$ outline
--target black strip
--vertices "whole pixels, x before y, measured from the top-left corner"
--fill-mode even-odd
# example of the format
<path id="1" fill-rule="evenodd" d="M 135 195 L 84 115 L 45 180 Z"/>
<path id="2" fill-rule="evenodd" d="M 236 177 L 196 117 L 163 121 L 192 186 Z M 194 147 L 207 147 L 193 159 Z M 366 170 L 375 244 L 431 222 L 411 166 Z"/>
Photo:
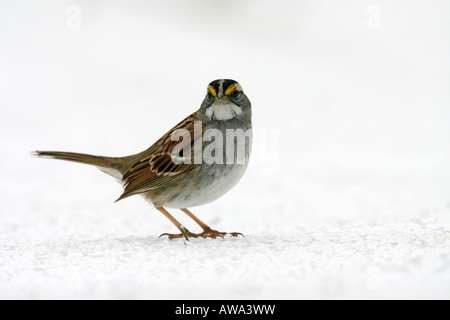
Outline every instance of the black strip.
<path id="1" fill-rule="evenodd" d="M 221 79 L 219 79 L 217 80 L 213 81 L 208 85 L 211 86 L 216 90 L 216 93 L 219 93 L 219 88 Z"/>
<path id="2" fill-rule="evenodd" d="M 225 79 L 223 85 L 223 90 L 224 94 L 225 92 L 230 85 L 235 85 L 233 84 L 238 83 L 234 80 L 228 79 Z"/>

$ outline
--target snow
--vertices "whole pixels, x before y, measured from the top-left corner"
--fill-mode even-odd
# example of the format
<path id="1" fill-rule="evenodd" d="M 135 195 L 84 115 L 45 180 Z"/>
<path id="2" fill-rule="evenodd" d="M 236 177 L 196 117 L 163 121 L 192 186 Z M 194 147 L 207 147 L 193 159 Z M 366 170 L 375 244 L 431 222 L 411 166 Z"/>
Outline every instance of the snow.
<path id="1" fill-rule="evenodd" d="M 75 1 L 45 6 L 22 1 L 0 3 L 0 82 L 2 174 L 0 185 L 0 298 L 223 299 L 339 299 L 450 298 L 450 112 L 449 1 L 350 2 L 302 1 L 275 5 L 270 1 L 233 1 L 214 3 L 199 0 L 195 6 L 181 0 L 168 3 L 145 1 Z M 125 155 L 140 152 L 199 106 L 209 81 L 224 77 L 238 80 L 253 103 L 255 135 L 251 164 L 242 181 L 227 195 L 213 203 L 191 210 L 201 219 L 219 231 L 242 232 L 246 238 L 171 240 L 157 237 L 162 233 L 177 231 L 169 221 L 138 196 L 113 204 L 121 192 L 120 185 L 96 168 L 30 157 L 30 150 L 64 150 L 106 155 Z M 66 23 L 75 6 L 81 14 L 80 29 L 70 29 Z M 193 232 L 201 230 L 180 211 L 170 210 L 179 221 Z"/>
<path id="2" fill-rule="evenodd" d="M 450 233 L 448 226 L 428 218 L 422 220 L 381 223 L 357 221 L 335 225 L 326 224 L 294 230 L 272 229 L 266 232 L 252 233 L 246 237 L 221 240 L 203 240 L 193 239 L 190 243 L 161 239 L 155 236 L 107 236 L 85 240 L 75 238 L 18 244 L 10 244 L 2 247 L 1 267 L 2 298 L 20 297 L 33 298 L 104 298 L 201 299 L 358 298 L 448 298 L 449 271 L 450 259 L 448 252 Z"/>

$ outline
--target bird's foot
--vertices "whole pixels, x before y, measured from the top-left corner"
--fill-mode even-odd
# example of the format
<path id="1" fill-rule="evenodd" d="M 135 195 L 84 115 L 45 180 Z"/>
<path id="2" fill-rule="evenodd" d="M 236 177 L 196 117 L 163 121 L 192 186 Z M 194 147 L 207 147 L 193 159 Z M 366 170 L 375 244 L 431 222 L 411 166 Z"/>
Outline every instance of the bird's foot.
<path id="1" fill-rule="evenodd" d="M 167 236 L 169 240 L 184 238 L 189 241 L 189 238 L 192 237 L 197 237 L 197 234 L 195 234 L 189 231 L 188 229 L 184 228 L 181 231 L 183 232 L 179 234 L 174 234 L 164 233 L 159 236 L 159 238 L 164 237 L 162 236 Z"/>
<path id="2" fill-rule="evenodd" d="M 245 236 L 241 233 L 237 232 L 226 233 L 228 232 L 220 232 L 216 230 L 210 229 L 206 229 L 201 233 L 196 234 L 191 232 L 186 229 L 184 229 L 182 233 L 178 234 L 174 234 L 164 233 L 160 235 L 160 237 L 167 236 L 170 240 L 182 238 L 186 238 L 186 240 L 189 240 L 189 238 L 213 238 L 211 239 L 221 238 L 223 239 L 225 235 L 231 235 L 232 237 Z"/>
<path id="3" fill-rule="evenodd" d="M 223 238 L 224 238 L 225 235 L 231 235 L 232 237 L 245 236 L 241 233 L 237 232 L 226 233 L 228 232 L 219 232 L 219 231 L 208 228 L 209 229 L 205 229 L 202 233 L 198 234 L 199 237 L 208 238 L 212 238 L 214 239 L 218 237 Z"/>

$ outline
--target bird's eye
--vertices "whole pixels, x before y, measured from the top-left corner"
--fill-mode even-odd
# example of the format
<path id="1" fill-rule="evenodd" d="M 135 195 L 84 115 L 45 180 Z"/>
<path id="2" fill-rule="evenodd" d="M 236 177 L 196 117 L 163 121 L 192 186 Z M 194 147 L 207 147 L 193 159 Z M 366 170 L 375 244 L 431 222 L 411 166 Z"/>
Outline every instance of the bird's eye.
<path id="1" fill-rule="evenodd" d="M 213 94 L 212 93 L 208 91 L 207 94 L 207 98 L 208 100 L 212 100 L 213 98 Z"/>
<path id="2" fill-rule="evenodd" d="M 240 96 L 241 92 L 237 90 L 234 90 L 231 94 L 232 98 L 238 98 Z"/>

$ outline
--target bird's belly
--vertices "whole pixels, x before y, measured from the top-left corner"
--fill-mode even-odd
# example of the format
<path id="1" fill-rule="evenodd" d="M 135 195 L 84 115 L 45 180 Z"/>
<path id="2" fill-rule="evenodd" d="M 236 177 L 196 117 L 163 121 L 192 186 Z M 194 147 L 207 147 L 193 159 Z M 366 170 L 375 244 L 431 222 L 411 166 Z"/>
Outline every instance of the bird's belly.
<path id="1" fill-rule="evenodd" d="M 179 193 L 173 197 L 165 199 L 165 203 L 160 205 L 169 208 L 188 208 L 202 205 L 216 200 L 225 194 L 237 184 L 243 175 L 247 167 L 247 164 L 237 165 L 225 165 L 213 164 L 215 165 L 205 166 L 200 174 L 193 176 L 187 176 L 182 179 L 177 187 Z"/>

